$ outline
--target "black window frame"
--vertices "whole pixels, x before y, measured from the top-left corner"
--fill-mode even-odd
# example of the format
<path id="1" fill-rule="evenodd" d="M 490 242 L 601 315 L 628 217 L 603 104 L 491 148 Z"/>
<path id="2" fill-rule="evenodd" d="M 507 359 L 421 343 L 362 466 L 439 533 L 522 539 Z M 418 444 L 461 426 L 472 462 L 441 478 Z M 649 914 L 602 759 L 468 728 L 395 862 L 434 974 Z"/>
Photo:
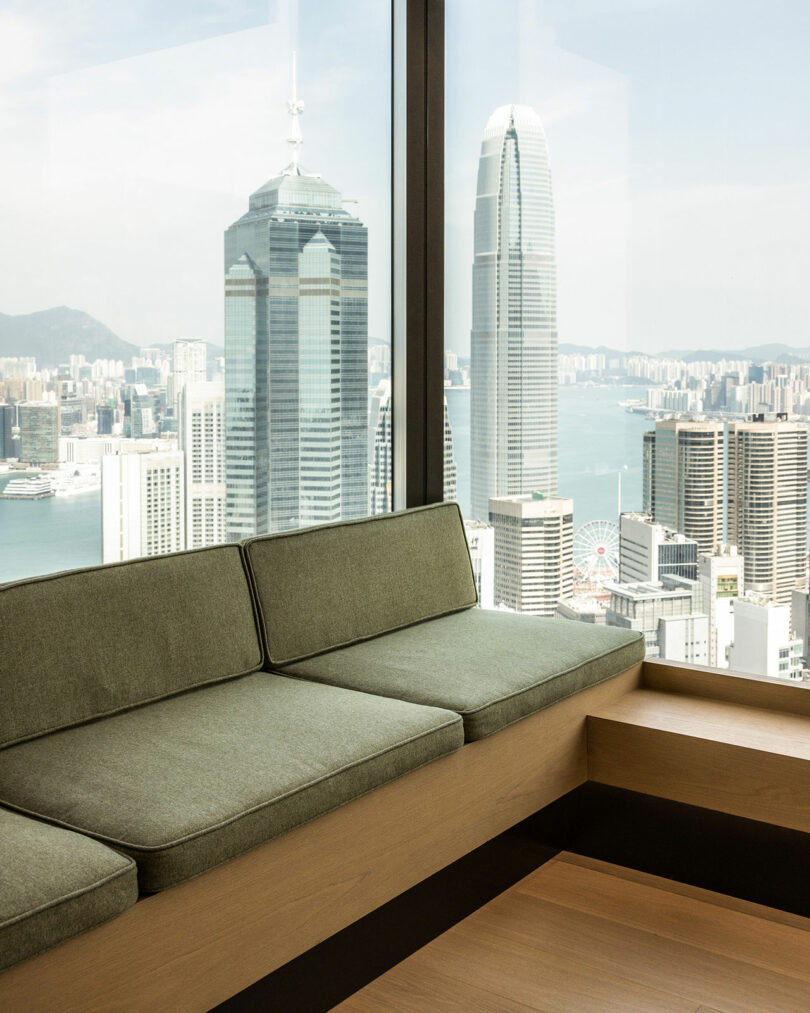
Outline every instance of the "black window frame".
<path id="1" fill-rule="evenodd" d="M 445 64 L 444 44 L 445 0 L 392 0 L 392 277 L 391 324 L 392 346 L 392 456 L 394 509 L 438 503 L 443 499 L 444 422 L 444 98 Z"/>

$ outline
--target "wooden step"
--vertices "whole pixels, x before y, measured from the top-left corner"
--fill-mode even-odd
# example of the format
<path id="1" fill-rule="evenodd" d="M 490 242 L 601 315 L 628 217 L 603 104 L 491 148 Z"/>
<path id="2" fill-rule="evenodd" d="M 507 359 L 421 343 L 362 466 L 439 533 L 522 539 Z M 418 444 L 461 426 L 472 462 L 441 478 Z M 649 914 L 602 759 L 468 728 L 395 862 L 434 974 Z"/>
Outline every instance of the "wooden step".
<path id="1" fill-rule="evenodd" d="M 799 830 L 810 833 L 810 716 L 749 706 L 720 700 L 640 688 L 588 717 L 588 758 L 589 780 Z"/>
<path id="2" fill-rule="evenodd" d="M 392 1013 L 536 1011 L 543 1013 L 677 1013 L 740 1013 L 796 1013 L 810 1008 L 810 920 L 563 852 L 337 1007 L 343 1013 Z"/>

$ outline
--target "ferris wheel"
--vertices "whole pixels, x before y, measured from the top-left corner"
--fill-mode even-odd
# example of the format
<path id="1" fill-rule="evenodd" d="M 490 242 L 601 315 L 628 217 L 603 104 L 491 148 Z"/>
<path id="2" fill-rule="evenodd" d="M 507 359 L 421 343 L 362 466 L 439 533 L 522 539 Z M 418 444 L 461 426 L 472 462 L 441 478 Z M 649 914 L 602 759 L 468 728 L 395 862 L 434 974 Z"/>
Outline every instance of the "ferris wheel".
<path id="1" fill-rule="evenodd" d="M 586 523 L 577 530 L 574 537 L 573 560 L 575 570 L 581 578 L 596 583 L 602 583 L 618 579 L 619 572 L 619 527 L 615 522 L 598 520 Z"/>

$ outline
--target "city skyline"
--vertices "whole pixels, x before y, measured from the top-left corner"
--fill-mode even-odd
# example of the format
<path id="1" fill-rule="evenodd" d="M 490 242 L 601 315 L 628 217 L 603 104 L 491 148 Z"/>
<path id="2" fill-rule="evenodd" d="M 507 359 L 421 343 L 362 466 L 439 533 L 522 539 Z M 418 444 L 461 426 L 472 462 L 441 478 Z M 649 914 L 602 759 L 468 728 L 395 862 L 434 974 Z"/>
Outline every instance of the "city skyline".
<path id="1" fill-rule="evenodd" d="M 792 23 L 803 14 L 799 3 L 785 3 L 764 25 L 751 5 L 733 6 L 734 34 L 727 33 L 730 4 L 721 2 L 700 13 L 704 31 L 696 39 L 689 5 L 683 2 L 499 4 L 497 19 L 480 0 L 448 4 L 447 222 L 448 226 L 448 344 L 465 355 L 469 323 L 469 287 L 475 178 L 474 150 L 491 107 L 507 101 L 532 104 L 546 124 L 552 145 L 559 225 L 559 323 L 562 342 L 627 348 L 732 347 L 768 339 L 802 347 L 810 330 L 810 313 L 802 279 L 808 274 L 808 140 L 795 130 L 808 73 Z M 388 10 L 369 0 L 342 6 L 320 2 L 223 5 L 182 3 L 157 20 L 148 5 L 135 2 L 119 20 L 95 0 L 69 19 L 54 3 L 10 4 L 2 16 L 4 102 L 0 102 L 0 126 L 5 140 L 0 207 L 7 242 L 0 272 L 0 307 L 13 314 L 53 305 L 80 305 L 138 346 L 193 332 L 221 346 L 220 250 L 214 236 L 240 213 L 243 196 L 280 154 L 290 52 L 299 49 L 302 84 L 313 103 L 313 165 L 330 160 L 330 178 L 344 193 L 363 202 L 358 212 L 372 230 L 370 331 L 386 339 L 388 214 Z M 51 271 L 21 274 L 18 263 L 44 255 Z M 157 277 L 151 265 L 168 260 L 183 268 Z M 150 301 L 132 300 L 132 281 L 151 290 Z M 238 139 L 242 156 L 236 168 L 228 152 Z M 749 144 L 752 117 L 758 124 L 756 146 Z M 111 253 L 99 264 L 98 249 Z"/>

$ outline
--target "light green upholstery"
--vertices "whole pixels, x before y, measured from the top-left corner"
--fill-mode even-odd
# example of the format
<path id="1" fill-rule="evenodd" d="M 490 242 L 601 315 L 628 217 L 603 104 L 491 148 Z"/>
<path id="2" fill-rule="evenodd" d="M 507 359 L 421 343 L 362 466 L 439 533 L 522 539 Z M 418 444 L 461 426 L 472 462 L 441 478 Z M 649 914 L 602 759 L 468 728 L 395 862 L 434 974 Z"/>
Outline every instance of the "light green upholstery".
<path id="1" fill-rule="evenodd" d="M 59 574 L 0 587 L 0 624 L 2 628 L 2 661 L 0 671 L 0 747 L 200 685 L 248 673 L 262 667 L 262 657 L 250 589 L 244 573 L 238 546 L 232 545 Z"/>
<path id="2" fill-rule="evenodd" d="M 476 602 L 476 589 L 458 505 L 449 503 L 343 523 L 248 540 L 244 545 L 245 559 L 256 589 L 267 658 L 272 665 L 279 666 L 429 619 L 472 607 Z"/>
<path id="3" fill-rule="evenodd" d="M 138 895 L 135 865 L 130 859 L 86 837 L 36 821 L 0 808 L 0 971 L 48 949 L 123 912 L 134 903 Z"/>
<path id="4" fill-rule="evenodd" d="M 627 669 L 644 657 L 644 635 L 622 629 L 494 611 L 473 609 L 426 622 L 374 639 L 283 667 L 282 671 L 295 677 L 455 711 L 463 716 L 467 741 L 483 738 L 511 723 Z"/>
<path id="5" fill-rule="evenodd" d="M 109 843 L 137 860 L 140 889 L 151 893 L 185 880 L 463 745 L 463 725 L 457 714 L 261 672 L 173 697 L 101 720 L 58 732 L 0 751 L 0 801 Z"/>

